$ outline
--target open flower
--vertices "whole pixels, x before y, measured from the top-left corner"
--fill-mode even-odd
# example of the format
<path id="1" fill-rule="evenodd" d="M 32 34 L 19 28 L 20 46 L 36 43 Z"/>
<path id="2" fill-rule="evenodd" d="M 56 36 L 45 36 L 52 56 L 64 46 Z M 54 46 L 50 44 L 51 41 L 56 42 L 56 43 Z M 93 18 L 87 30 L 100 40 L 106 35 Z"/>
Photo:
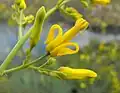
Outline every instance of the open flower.
<path id="1" fill-rule="evenodd" d="M 64 55 L 77 53 L 79 50 L 79 45 L 76 43 L 70 42 L 71 38 L 72 40 L 74 36 L 75 37 L 78 32 L 79 34 L 79 31 L 83 30 L 88 27 L 88 22 L 82 18 L 81 18 L 79 19 L 78 19 L 73 27 L 63 34 L 62 28 L 58 25 L 56 24 L 51 27 L 49 32 L 48 35 L 46 42 L 45 41 L 46 46 L 46 50 L 49 54 L 50 53 L 51 56 L 60 56 Z M 74 50 L 68 47 L 74 47 L 75 50 Z M 58 32 L 56 36 L 55 35 L 55 31 L 56 31 Z"/>
<path id="2" fill-rule="evenodd" d="M 92 3 L 95 4 L 107 5 L 108 4 L 112 1 L 110 0 L 92 0 Z"/>
<path id="3" fill-rule="evenodd" d="M 66 75 L 62 78 L 67 79 L 83 79 L 88 77 L 93 78 L 97 77 L 97 75 L 94 71 L 87 69 L 75 69 L 67 67 L 61 67 L 57 70 L 63 73 L 64 74 Z"/>

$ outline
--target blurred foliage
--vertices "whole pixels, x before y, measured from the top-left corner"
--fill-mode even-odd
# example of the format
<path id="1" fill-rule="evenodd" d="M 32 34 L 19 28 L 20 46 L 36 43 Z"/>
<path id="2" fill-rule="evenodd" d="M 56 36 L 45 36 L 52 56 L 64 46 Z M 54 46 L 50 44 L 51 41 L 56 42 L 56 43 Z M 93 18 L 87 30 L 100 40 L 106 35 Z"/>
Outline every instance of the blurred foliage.
<path id="1" fill-rule="evenodd" d="M 101 22 L 99 20 L 103 20 L 101 21 L 103 22 L 110 25 L 115 25 L 120 26 L 120 20 L 119 22 L 120 18 L 120 15 L 119 17 L 120 14 L 119 15 L 120 12 L 120 1 L 118 0 L 112 0 L 112 3 L 107 6 L 101 7 L 103 6 L 92 7 L 94 8 L 90 9 L 88 13 L 90 13 L 90 16 L 88 18 L 93 25 L 100 25 Z M 98 18 L 98 21 L 97 19 Z"/>
<path id="2" fill-rule="evenodd" d="M 107 6 L 96 6 L 92 8 L 89 8 L 83 9 L 83 7 L 84 6 L 80 5 L 79 0 L 75 0 L 73 4 L 73 2 L 68 3 L 68 5 L 71 5 L 82 13 L 83 12 L 84 12 L 84 16 L 87 17 L 87 18 L 91 24 L 92 25 L 104 25 L 105 27 L 105 24 L 120 25 L 120 20 L 119 22 L 120 16 L 119 18 L 120 8 L 120 3 L 119 3 L 120 1 L 118 0 L 112 0 L 112 3 Z M 47 10 L 54 6 L 56 4 L 57 0 L 50 0 L 52 1 L 46 0 L 26 0 L 27 5 L 27 9 L 25 13 L 28 14 L 30 13 L 35 15 L 36 12 L 40 6 L 44 5 L 47 9 Z M 0 0 L 0 19 L 5 19 L 5 20 L 9 18 L 10 17 L 11 13 L 12 12 L 11 7 L 13 0 Z M 54 19 L 54 18 L 55 17 L 51 18 Z M 50 3 L 51 2 L 53 3 Z M 104 16 L 105 15 L 107 16 Z M 101 20 L 103 21 L 100 21 Z"/>

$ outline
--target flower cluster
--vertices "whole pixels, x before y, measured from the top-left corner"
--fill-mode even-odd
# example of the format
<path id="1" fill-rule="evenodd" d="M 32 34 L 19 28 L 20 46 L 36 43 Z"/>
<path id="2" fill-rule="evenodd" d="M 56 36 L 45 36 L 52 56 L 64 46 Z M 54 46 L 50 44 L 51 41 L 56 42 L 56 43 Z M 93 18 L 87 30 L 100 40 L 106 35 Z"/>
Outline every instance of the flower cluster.
<path id="1" fill-rule="evenodd" d="M 46 50 L 50 56 L 54 56 L 53 57 L 57 56 L 61 56 L 70 54 L 74 54 L 78 52 L 79 50 L 79 45 L 76 43 L 70 42 L 70 40 L 74 38 L 76 35 L 77 34 L 81 31 L 85 30 L 88 26 L 89 24 L 86 20 L 81 17 L 82 18 L 77 19 L 75 25 L 66 32 L 63 34 L 62 28 L 58 25 L 56 24 L 51 27 L 49 32 L 48 35 L 47 39 L 45 43 L 46 43 Z M 92 77 L 93 78 L 97 77 L 97 75 L 94 71 L 86 69 L 77 69 L 66 67 L 61 67 L 57 70 L 60 72 L 64 74 L 65 75 L 60 78 L 67 79 L 83 79 L 88 77 Z M 69 47 L 69 46 L 72 47 L 70 46 L 74 47 L 74 50 L 70 48 Z M 58 32 L 56 36 L 55 35 L 55 31 L 57 31 Z"/>
<path id="2" fill-rule="evenodd" d="M 76 43 L 70 42 L 70 40 L 74 38 L 76 35 L 77 34 L 81 31 L 87 28 L 89 23 L 85 20 L 85 19 L 82 18 L 78 19 L 73 27 L 63 34 L 62 28 L 58 25 L 56 24 L 51 27 L 46 41 L 45 43 L 47 46 L 46 45 L 46 50 L 49 54 L 50 53 L 51 56 L 60 56 L 64 55 L 77 53 L 79 50 L 79 45 Z M 55 37 L 55 31 L 59 32 L 58 33 Z M 72 47 L 70 46 L 74 47 L 75 50 L 74 50 L 68 47 Z"/>

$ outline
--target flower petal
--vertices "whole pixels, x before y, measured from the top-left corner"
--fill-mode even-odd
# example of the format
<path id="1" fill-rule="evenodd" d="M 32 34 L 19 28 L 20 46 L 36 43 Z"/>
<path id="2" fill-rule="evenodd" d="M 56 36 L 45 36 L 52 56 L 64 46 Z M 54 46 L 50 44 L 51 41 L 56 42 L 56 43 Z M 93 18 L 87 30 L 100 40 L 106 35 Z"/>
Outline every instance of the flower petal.
<path id="1" fill-rule="evenodd" d="M 88 26 L 88 22 L 82 18 L 81 18 L 77 20 L 74 27 L 73 27 L 66 32 L 63 36 L 63 38 L 64 42 L 68 41 L 74 38 L 78 33 L 80 31 L 87 28 Z"/>
<path id="2" fill-rule="evenodd" d="M 94 71 L 87 69 L 75 69 L 67 67 L 60 67 L 58 70 L 66 75 L 67 76 L 64 78 L 68 79 L 83 79 L 87 77 L 92 77 L 93 78 L 97 77 L 97 75 Z"/>
<path id="3" fill-rule="evenodd" d="M 54 39 L 60 37 L 58 36 L 62 36 L 62 28 L 58 25 L 57 24 L 53 25 L 50 29 L 49 34 L 48 32 L 48 36 L 46 40 L 45 44 L 47 44 L 54 40 Z M 59 31 L 58 32 L 58 33 L 55 38 L 55 31 Z M 56 29 L 57 29 L 58 30 L 56 30 Z"/>
<path id="4" fill-rule="evenodd" d="M 74 54 L 78 52 L 79 50 L 79 45 L 77 43 L 73 43 L 70 42 L 62 44 L 57 47 L 52 51 L 49 53 L 53 56 L 60 56 L 70 54 Z M 66 48 L 70 46 L 71 47 L 75 47 L 75 50 L 68 48 Z"/>
<path id="5" fill-rule="evenodd" d="M 58 25 L 56 24 L 52 26 L 48 35 L 47 39 L 45 43 L 47 44 L 46 48 L 47 52 L 50 52 L 51 51 L 56 47 L 62 42 L 62 28 Z M 58 31 L 58 33 L 55 37 L 55 31 Z M 59 30 L 56 30 L 57 29 Z"/>

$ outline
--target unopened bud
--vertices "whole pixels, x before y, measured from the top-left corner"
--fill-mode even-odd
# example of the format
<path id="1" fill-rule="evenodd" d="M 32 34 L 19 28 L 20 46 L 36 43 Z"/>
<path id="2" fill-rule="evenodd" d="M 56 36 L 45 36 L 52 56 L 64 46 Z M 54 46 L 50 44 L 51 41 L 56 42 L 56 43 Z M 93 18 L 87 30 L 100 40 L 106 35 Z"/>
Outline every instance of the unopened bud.
<path id="1" fill-rule="evenodd" d="M 112 0 L 91 0 L 92 2 L 92 3 L 96 5 L 96 4 L 105 5 L 109 4 L 111 1 Z"/>
<path id="2" fill-rule="evenodd" d="M 75 8 L 71 7 L 67 7 L 65 10 L 68 14 L 69 15 L 74 19 L 76 20 L 77 19 L 81 18 L 83 15 L 78 12 Z"/>
<path id="3" fill-rule="evenodd" d="M 18 9 L 25 9 L 26 7 L 26 5 L 25 0 L 15 0 L 15 4 L 20 8 Z"/>
<path id="4" fill-rule="evenodd" d="M 19 7 L 21 9 L 25 9 L 26 8 L 26 4 L 24 0 L 22 0 Z"/>
<path id="5" fill-rule="evenodd" d="M 28 23 L 32 23 L 34 19 L 34 16 L 32 15 L 27 16 L 25 17 L 25 21 Z"/>

